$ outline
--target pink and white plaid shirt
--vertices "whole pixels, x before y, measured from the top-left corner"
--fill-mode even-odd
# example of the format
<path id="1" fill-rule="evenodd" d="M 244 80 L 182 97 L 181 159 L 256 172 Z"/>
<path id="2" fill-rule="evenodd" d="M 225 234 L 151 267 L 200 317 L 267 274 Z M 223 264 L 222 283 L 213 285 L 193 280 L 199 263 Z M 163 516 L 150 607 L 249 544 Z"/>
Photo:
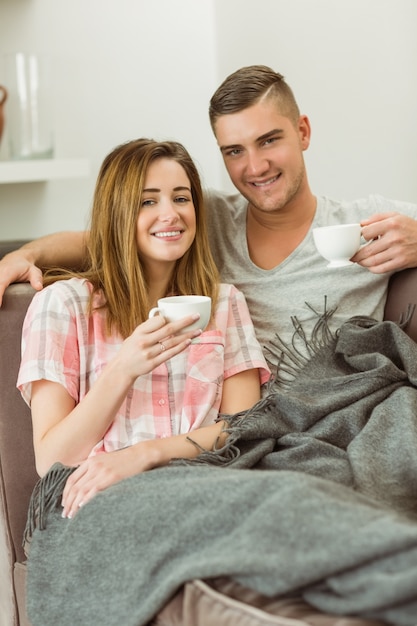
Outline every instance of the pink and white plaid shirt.
<path id="1" fill-rule="evenodd" d="M 252 323 L 243 294 L 232 285 L 222 284 L 214 322 L 185 350 L 148 374 L 137 378 L 103 438 L 94 448 L 91 454 L 119 449 L 143 440 L 189 432 L 201 426 L 213 423 L 217 417 L 221 400 L 223 380 L 245 370 L 259 368 L 260 382 L 264 383 L 269 379 L 270 373 L 255 335 Z M 75 278 L 54 283 L 35 295 L 29 307 L 23 327 L 22 358 L 17 384 L 26 402 L 30 405 L 32 381 L 44 379 L 60 383 L 77 403 L 83 399 L 106 365 L 118 351 L 123 340 L 120 335 L 107 336 L 105 332 L 105 313 L 101 310 L 87 313 L 91 286 L 86 280 Z M 94 305 L 104 302 L 102 296 L 95 296 Z"/>

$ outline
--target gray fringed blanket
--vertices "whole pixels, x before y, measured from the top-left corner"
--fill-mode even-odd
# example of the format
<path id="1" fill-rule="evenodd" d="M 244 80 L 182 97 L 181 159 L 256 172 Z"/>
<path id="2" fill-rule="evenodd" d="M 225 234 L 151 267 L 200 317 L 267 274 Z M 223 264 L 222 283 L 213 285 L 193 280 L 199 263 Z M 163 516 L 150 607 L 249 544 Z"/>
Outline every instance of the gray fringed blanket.
<path id="1" fill-rule="evenodd" d="M 60 487 L 71 470 L 56 464 L 38 485 L 33 496 L 27 531 L 31 540 L 28 567 L 28 611 L 33 626 L 116 626 L 138 626 L 146 624 L 186 580 L 227 576 L 265 595 L 276 596 L 296 592 L 323 611 L 365 616 L 401 626 L 414 626 L 417 622 L 417 347 L 396 324 L 354 317 L 342 326 L 337 336 L 311 346 L 311 358 L 285 384 L 277 381 L 267 397 L 245 414 L 231 417 L 229 443 L 220 451 L 202 454 L 194 463 L 179 462 L 127 479 L 99 494 L 71 520 L 61 518 Z"/>

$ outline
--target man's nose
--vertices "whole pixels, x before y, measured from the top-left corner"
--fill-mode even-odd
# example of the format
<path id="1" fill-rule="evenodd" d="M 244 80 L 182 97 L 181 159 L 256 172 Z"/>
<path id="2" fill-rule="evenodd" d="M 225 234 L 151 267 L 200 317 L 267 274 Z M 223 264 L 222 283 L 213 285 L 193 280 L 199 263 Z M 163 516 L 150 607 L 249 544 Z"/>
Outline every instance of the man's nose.
<path id="1" fill-rule="evenodd" d="M 248 152 L 247 157 L 246 168 L 246 172 L 252 176 L 259 176 L 263 174 L 268 171 L 269 167 L 269 163 L 267 159 L 256 151 L 252 152 Z"/>

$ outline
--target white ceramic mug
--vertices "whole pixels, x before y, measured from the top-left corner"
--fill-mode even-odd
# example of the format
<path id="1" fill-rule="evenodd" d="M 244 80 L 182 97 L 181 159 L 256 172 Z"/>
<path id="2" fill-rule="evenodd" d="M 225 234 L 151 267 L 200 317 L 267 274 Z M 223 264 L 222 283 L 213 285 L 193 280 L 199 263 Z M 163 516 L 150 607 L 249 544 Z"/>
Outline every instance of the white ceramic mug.
<path id="1" fill-rule="evenodd" d="M 211 298 L 207 296 L 193 295 L 183 295 L 181 296 L 171 296 L 162 298 L 158 300 L 158 306 L 151 309 L 149 313 L 150 318 L 158 314 L 162 315 L 168 322 L 176 321 L 194 313 L 199 313 L 200 317 L 196 322 L 186 327 L 187 330 L 196 329 L 204 330 L 209 322 L 211 313 Z"/>
<path id="2" fill-rule="evenodd" d="M 361 245 L 361 225 L 358 223 L 350 224 L 338 224 L 313 228 L 313 236 L 316 247 L 318 251 L 329 263 L 327 267 L 333 268 L 345 266 L 352 264 L 350 259 L 359 249 Z"/>

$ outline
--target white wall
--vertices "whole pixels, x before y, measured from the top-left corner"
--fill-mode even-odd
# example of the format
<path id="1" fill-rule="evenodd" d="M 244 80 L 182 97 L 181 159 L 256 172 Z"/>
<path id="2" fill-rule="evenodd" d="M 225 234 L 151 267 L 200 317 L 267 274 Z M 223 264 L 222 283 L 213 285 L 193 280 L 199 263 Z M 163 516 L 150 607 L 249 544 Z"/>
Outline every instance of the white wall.
<path id="1" fill-rule="evenodd" d="M 185 144 L 212 185 L 220 183 L 220 161 L 207 119 L 208 100 L 217 83 L 214 61 L 213 5 L 211 0 L 70 0 L 0 0 L 0 54 L 21 50 L 52 54 L 56 83 L 54 96 L 55 104 L 56 157 L 89 157 L 92 165 L 91 178 L 59 182 L 0 185 L 0 239 L 29 238 L 57 230 L 83 228 L 91 205 L 92 192 L 98 169 L 105 155 L 118 143 L 140 136 L 177 139 Z M 0 155 L 6 158 L 6 138 L 2 143 Z M 0 85 L 4 70 L 0 63 Z"/>
<path id="2" fill-rule="evenodd" d="M 373 192 L 417 202 L 417 177 L 415 173 L 417 137 L 417 40 L 415 33 L 417 6 L 415 0 L 190 0 L 0 0 L 0 54 L 23 49 L 52 54 L 56 73 L 55 107 L 56 153 L 58 157 L 89 157 L 92 164 L 90 179 L 16 185 L 0 185 L 0 239 L 29 238 L 57 230 L 84 228 L 96 175 L 102 159 L 117 143 L 142 135 L 182 140 L 199 163 L 206 185 L 230 187 L 208 124 L 207 109 L 210 95 L 225 76 L 242 65 L 264 63 L 283 73 L 294 90 L 303 113 L 309 114 L 313 129 L 312 144 L 306 154 L 312 191 L 338 197 L 354 198 Z M 3 140 L 0 157 L 7 157 Z M 4 79 L 0 62 L 0 85 Z"/>
<path id="3" fill-rule="evenodd" d="M 215 0 L 216 13 L 217 55 L 219 81 L 240 66 L 260 63 L 268 65 L 283 74 L 294 91 L 302 112 L 309 116 L 313 129 L 312 142 L 306 156 L 310 182 L 313 192 L 341 198 L 355 198 L 375 192 L 389 197 L 417 202 L 417 36 L 417 3 L 412 0 L 259 0 L 255 3 L 245 0 Z M 224 176 L 223 187 L 229 182 Z"/>

